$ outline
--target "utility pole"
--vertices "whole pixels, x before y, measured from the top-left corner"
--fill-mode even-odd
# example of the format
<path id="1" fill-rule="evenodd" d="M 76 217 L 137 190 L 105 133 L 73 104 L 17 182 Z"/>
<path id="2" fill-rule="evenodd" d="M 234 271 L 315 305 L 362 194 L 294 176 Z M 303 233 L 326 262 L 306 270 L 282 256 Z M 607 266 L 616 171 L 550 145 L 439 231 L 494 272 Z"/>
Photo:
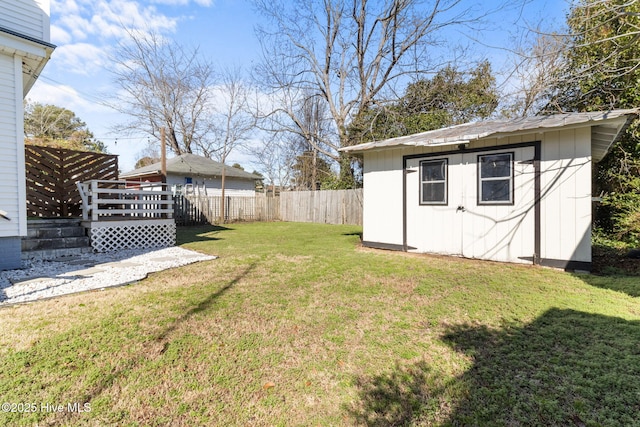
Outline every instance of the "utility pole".
<path id="1" fill-rule="evenodd" d="M 223 224 L 225 223 L 225 213 L 226 215 L 225 208 L 225 186 L 226 170 L 224 161 L 225 161 L 226 156 L 223 156 L 222 166 L 221 183 L 221 214 L 220 223 Z"/>
<path id="2" fill-rule="evenodd" d="M 167 180 L 166 159 L 166 143 L 165 128 L 163 127 L 160 129 L 161 133 L 161 166 L 162 184 L 166 184 Z"/>
<path id="3" fill-rule="evenodd" d="M 166 184 L 167 182 L 166 157 L 166 142 L 165 129 L 163 126 L 160 130 L 161 134 L 161 170 L 162 180 L 161 191 L 165 191 L 168 188 Z M 163 202 L 168 199 L 166 195 L 161 195 L 161 201 Z M 161 214 L 161 218 L 166 218 L 166 214 Z M 164 209 L 165 205 L 163 204 L 159 206 Z"/>

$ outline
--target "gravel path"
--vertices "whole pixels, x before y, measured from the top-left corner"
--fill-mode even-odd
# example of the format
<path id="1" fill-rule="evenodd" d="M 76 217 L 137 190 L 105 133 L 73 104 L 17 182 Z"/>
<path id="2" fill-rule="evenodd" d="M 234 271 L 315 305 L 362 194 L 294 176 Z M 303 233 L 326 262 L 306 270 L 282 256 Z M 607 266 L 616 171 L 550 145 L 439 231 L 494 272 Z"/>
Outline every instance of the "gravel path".
<path id="1" fill-rule="evenodd" d="M 24 262 L 23 269 L 0 272 L 0 306 L 31 301 L 84 291 L 123 285 L 144 279 L 150 273 L 202 261 L 214 259 L 218 257 L 203 254 L 178 247 L 172 247 L 155 250 L 123 250 L 111 253 L 87 254 L 50 261 L 33 260 Z"/>

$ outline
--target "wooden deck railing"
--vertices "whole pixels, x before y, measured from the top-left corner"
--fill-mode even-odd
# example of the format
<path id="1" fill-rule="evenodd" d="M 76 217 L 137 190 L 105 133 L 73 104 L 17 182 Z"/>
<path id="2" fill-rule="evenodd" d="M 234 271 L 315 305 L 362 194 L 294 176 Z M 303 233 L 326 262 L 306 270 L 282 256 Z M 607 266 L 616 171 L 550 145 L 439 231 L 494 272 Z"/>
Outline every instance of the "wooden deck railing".
<path id="1" fill-rule="evenodd" d="M 104 180 L 90 180 L 90 181 L 76 183 L 82 199 L 82 211 L 83 219 L 93 221 L 122 219 L 167 219 L 173 217 L 173 205 L 172 192 L 167 190 L 167 184 L 157 183 L 144 183 L 138 184 L 134 187 L 127 187 L 126 181 Z"/>

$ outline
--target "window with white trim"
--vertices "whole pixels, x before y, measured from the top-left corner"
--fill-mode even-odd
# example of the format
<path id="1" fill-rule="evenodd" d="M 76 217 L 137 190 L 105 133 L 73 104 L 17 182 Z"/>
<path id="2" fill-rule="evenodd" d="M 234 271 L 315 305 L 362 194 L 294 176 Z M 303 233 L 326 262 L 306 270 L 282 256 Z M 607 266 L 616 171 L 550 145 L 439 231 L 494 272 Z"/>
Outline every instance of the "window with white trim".
<path id="1" fill-rule="evenodd" d="M 513 153 L 502 153 L 496 154 L 482 155 L 478 156 L 478 204 L 493 204 L 497 205 L 504 204 L 513 204 Z"/>
<path id="2" fill-rule="evenodd" d="M 447 167 L 448 163 L 447 159 L 439 159 L 437 160 L 426 160 L 420 162 L 420 204 L 427 205 L 447 205 Z"/>

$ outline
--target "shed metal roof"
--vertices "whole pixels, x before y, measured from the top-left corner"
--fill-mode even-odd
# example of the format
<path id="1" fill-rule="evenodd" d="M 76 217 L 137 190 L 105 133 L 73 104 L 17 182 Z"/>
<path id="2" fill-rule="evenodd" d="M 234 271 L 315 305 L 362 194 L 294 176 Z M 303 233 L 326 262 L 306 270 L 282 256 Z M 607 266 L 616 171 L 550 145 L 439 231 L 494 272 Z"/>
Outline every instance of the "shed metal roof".
<path id="1" fill-rule="evenodd" d="M 569 113 L 527 117 L 509 120 L 484 121 L 464 124 L 395 138 L 372 142 L 341 148 L 339 151 L 357 154 L 372 150 L 397 148 L 405 146 L 425 146 L 456 145 L 488 138 L 498 138 L 527 133 L 534 133 L 563 128 L 591 127 L 592 139 L 592 159 L 597 162 L 602 159 L 608 150 L 631 120 L 638 117 L 640 110 L 636 108 L 582 113 Z"/>
<path id="2" fill-rule="evenodd" d="M 201 156 L 188 153 L 168 159 L 166 163 L 167 173 L 189 176 L 219 177 L 222 173 L 222 163 Z M 153 164 L 124 173 L 120 174 L 120 178 L 140 178 L 148 176 L 155 176 L 161 174 L 161 163 L 158 162 Z M 228 177 L 251 180 L 256 180 L 262 178 L 256 175 L 230 166 L 225 166 L 225 176 Z"/>

